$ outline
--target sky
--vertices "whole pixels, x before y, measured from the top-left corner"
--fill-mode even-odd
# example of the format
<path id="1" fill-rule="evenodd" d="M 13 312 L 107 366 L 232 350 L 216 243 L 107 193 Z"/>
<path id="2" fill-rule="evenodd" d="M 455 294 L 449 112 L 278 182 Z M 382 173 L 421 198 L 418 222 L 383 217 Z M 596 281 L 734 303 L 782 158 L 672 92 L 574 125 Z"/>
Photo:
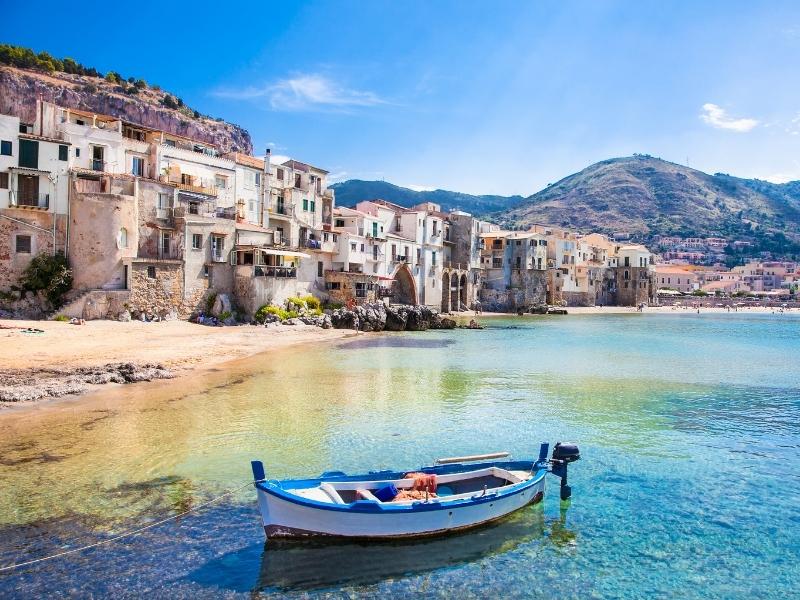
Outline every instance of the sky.
<path id="1" fill-rule="evenodd" d="M 641 152 L 703 170 L 781 182 L 800 178 L 800 2 L 673 2 L 634 0 L 487 2 L 410 1 L 204 3 L 158 2 L 83 4 L 79 10 L 65 10 L 63 3 L 37 2 L 37 13 L 53 17 L 31 20 L 29 2 L 4 0 L 1 41 L 76 59 L 83 64 L 156 83 L 201 112 L 239 124 L 251 133 L 256 153 L 291 157 L 330 170 L 332 180 L 379 179 L 420 190 L 439 188 L 477 194 L 528 195 L 599 160 Z"/>

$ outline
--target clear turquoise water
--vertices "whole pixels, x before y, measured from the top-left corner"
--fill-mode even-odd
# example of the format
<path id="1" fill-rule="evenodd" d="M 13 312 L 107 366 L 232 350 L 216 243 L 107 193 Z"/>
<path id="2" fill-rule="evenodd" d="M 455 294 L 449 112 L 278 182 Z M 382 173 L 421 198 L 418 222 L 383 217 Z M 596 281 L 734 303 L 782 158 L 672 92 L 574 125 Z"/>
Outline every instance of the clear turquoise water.
<path id="1" fill-rule="evenodd" d="M 122 388 L 42 410 L 0 414 L 0 565 L 73 547 L 191 507 L 248 479 L 250 458 L 262 458 L 273 477 L 302 476 L 333 468 L 349 471 L 420 466 L 440 456 L 507 449 L 517 456 L 534 455 L 540 441 L 573 440 L 581 446 L 583 459 L 571 467 L 572 501 L 560 503 L 554 478 L 544 503 L 524 510 L 493 526 L 447 539 L 378 545 L 265 545 L 252 491 L 245 490 L 218 505 L 158 527 L 133 539 L 9 574 L 0 572 L 0 597 L 26 597 L 47 593 L 65 596 L 237 597 L 427 594 L 436 597 L 786 598 L 796 595 L 800 565 L 800 318 L 787 315 L 614 315 L 495 319 L 486 330 L 364 336 L 333 346 L 303 347 L 252 358 L 224 371 L 182 380 Z"/>

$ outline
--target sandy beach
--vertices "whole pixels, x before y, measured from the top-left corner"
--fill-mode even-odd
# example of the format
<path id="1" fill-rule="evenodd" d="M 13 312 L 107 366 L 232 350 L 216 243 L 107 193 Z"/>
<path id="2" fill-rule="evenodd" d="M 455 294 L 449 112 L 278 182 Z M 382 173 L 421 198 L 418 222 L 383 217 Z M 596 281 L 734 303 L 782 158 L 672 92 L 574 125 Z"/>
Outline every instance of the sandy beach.
<path id="1" fill-rule="evenodd" d="M 203 369 L 244 357 L 301 343 L 330 341 L 354 335 L 354 331 L 329 329 L 303 325 L 274 325 L 267 328 L 249 325 L 234 327 L 208 327 L 181 321 L 155 323 L 103 321 L 89 321 L 84 325 L 72 325 L 64 322 L 0 320 L 0 400 L 28 400 L 87 392 L 104 383 L 121 383 L 184 375 L 196 369 Z M 28 328 L 40 329 L 44 333 L 37 334 L 25 333 Z"/>

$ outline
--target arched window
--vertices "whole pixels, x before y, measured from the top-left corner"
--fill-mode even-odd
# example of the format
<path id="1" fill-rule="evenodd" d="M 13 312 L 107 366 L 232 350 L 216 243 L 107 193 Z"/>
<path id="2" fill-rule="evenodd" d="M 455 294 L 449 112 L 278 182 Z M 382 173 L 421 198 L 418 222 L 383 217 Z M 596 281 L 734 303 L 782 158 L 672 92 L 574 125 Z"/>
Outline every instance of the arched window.
<path id="1" fill-rule="evenodd" d="M 126 228 L 122 227 L 119 231 L 118 238 L 118 248 L 128 248 L 128 233 Z"/>

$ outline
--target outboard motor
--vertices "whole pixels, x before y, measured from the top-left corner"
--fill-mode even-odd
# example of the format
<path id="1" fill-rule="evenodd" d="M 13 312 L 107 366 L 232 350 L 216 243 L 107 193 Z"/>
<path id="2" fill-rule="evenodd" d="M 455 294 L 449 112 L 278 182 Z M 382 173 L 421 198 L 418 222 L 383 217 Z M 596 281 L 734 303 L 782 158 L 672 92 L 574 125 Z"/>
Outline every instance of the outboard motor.
<path id="1" fill-rule="evenodd" d="M 567 473 L 568 464 L 580 459 L 580 452 L 578 446 L 573 443 L 566 443 L 558 442 L 553 449 L 551 460 L 551 473 L 561 478 L 560 493 L 561 500 L 566 500 L 570 498 L 571 494 L 571 489 L 568 484 Z"/>

